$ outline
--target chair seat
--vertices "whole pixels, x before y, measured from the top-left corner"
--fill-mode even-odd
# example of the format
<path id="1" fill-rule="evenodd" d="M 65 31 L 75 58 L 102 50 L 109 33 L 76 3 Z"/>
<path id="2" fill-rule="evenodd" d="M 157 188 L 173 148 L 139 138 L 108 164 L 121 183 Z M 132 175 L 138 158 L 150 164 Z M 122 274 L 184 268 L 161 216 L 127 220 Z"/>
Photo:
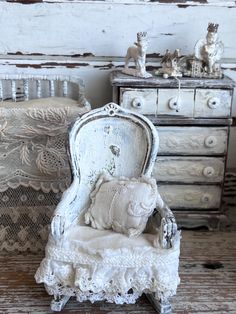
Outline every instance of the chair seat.
<path id="1" fill-rule="evenodd" d="M 147 234 L 142 234 L 137 238 L 129 238 L 125 235 L 109 230 L 99 230 L 86 226 L 77 226 L 73 227 L 67 232 L 59 243 L 50 238 L 46 250 L 46 257 L 42 262 L 36 274 L 36 281 L 45 283 L 49 294 L 55 294 L 55 287 L 59 288 L 61 283 L 66 283 L 70 290 L 63 290 L 63 294 L 71 293 L 76 294 L 78 301 L 91 300 L 88 296 L 89 291 L 93 291 L 93 296 L 96 295 L 106 294 L 106 300 L 110 294 L 110 301 L 113 302 L 117 293 L 126 297 L 130 289 L 134 290 L 135 299 L 144 292 L 155 292 L 159 295 L 165 295 L 168 297 L 174 294 L 179 283 L 178 270 L 179 246 L 179 234 L 177 234 L 173 247 L 168 250 L 153 246 L 153 242 L 157 235 Z"/>
<path id="2" fill-rule="evenodd" d="M 156 248 L 154 248 L 153 243 L 157 236 L 158 235 L 146 234 L 142 234 L 136 238 L 130 238 L 126 235 L 116 232 L 112 230 L 101 230 L 95 229 L 89 226 L 73 226 L 67 233 L 63 241 L 63 247 L 68 249 L 76 254 L 76 253 L 80 254 L 81 251 L 92 255 L 96 255 L 97 254 L 102 257 L 107 257 L 117 255 L 122 256 L 119 254 L 125 255 L 129 252 L 146 254 L 144 253 L 149 252 L 156 252 Z"/>

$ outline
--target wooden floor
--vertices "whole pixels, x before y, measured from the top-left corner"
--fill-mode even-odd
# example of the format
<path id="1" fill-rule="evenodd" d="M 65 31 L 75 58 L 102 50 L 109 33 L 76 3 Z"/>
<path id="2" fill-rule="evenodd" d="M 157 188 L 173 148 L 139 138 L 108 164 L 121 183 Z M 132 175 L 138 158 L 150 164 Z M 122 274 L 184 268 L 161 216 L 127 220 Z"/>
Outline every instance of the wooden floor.
<path id="1" fill-rule="evenodd" d="M 222 314 L 229 313 L 236 314 L 236 232 L 213 232 L 191 231 L 184 231 L 182 234 L 182 242 L 180 272 L 181 282 L 177 295 L 172 299 L 173 313 L 180 314 L 211 314 Z M 30 313 L 34 314 L 51 313 L 49 308 L 50 298 L 46 293 L 43 286 L 35 283 L 33 275 L 42 257 L 38 255 L 0 255 L 0 313 L 9 314 L 15 314 Z M 87 302 L 80 304 L 71 299 L 62 313 L 81 313 L 86 314 L 93 313 L 120 314 L 125 313 L 136 314 L 155 313 L 144 295 L 136 305 L 127 305 L 119 306 L 102 302 L 93 304 Z"/>

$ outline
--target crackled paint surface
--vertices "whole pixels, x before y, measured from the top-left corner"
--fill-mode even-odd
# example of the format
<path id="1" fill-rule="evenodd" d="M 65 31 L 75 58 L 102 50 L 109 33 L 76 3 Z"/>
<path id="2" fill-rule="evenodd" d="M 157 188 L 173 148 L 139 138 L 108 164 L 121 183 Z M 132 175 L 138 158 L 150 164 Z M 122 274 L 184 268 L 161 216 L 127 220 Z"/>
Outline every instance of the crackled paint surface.
<path id="1" fill-rule="evenodd" d="M 112 100 L 112 89 L 109 82 L 109 76 L 111 69 L 124 66 L 124 57 L 128 47 L 133 44 L 137 31 L 147 31 L 149 38 L 149 48 L 147 54 L 147 71 L 153 71 L 159 67 L 160 58 L 168 47 L 171 51 L 179 47 L 183 55 L 193 52 L 195 42 L 204 36 L 209 21 L 219 23 L 219 36 L 225 46 L 222 65 L 227 75 L 236 80 L 236 63 L 235 54 L 236 46 L 234 29 L 236 25 L 235 12 L 236 5 L 235 1 L 207 0 L 131 0 L 86 1 L 74 0 L 50 0 L 46 1 L 36 0 L 12 0 L 0 2 L 0 8 L 1 16 L 0 25 L 2 32 L 0 43 L 0 67 L 1 73 L 34 74 L 49 74 L 74 75 L 83 78 L 86 84 L 86 95 L 94 108 L 102 106 Z M 231 144 L 229 156 L 229 167 L 236 167 L 234 159 L 235 150 Z M 236 116 L 236 105 L 234 96 L 233 115 Z M 235 138 L 233 129 L 230 142 L 234 142 Z M 92 26 L 96 20 L 96 27 Z"/>

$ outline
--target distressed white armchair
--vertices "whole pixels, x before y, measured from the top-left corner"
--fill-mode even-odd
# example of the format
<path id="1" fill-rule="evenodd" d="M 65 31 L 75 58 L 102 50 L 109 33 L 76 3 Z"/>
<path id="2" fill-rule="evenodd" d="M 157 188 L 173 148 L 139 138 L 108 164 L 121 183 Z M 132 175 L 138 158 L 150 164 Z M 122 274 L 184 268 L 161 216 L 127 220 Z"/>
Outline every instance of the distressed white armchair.
<path id="1" fill-rule="evenodd" d="M 146 293 L 158 313 L 171 313 L 171 307 L 168 298 L 175 294 L 179 282 L 178 269 L 180 236 L 172 213 L 158 193 L 155 215 L 149 218 L 146 230 L 136 238 L 110 230 L 99 230 L 85 224 L 85 214 L 91 202 L 90 194 L 94 189 L 99 176 L 105 171 L 116 177 L 138 178 L 143 175 L 150 178 L 158 149 L 158 135 L 154 126 L 148 119 L 141 115 L 124 109 L 113 103 L 89 112 L 75 122 L 69 133 L 69 148 L 73 178 L 72 184 L 64 193 L 60 202 L 55 211 L 51 225 L 51 231 L 46 248 L 46 255 L 37 271 L 35 278 L 38 283 L 44 283 L 47 292 L 54 297 L 50 307 L 55 311 L 60 311 L 72 295 L 80 302 L 87 300 L 93 301 L 104 300 L 118 304 L 127 303 L 134 303 L 142 293 Z"/>

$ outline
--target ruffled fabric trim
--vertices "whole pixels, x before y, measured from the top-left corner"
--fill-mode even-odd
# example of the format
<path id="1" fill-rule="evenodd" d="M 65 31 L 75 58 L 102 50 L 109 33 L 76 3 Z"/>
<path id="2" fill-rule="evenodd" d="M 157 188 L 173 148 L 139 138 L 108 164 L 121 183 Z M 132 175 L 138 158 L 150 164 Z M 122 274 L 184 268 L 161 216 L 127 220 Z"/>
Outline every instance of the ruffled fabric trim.
<path id="1" fill-rule="evenodd" d="M 176 268 L 171 270 L 164 266 L 160 269 L 155 266 L 147 266 L 130 268 L 121 266 L 119 267 L 107 267 L 107 265 L 74 265 L 50 260 L 45 258 L 42 262 L 35 276 L 37 283 L 44 283 L 46 287 L 47 291 L 50 295 L 63 295 L 76 296 L 79 301 L 90 300 L 91 302 L 96 294 L 96 300 L 105 300 L 117 303 L 134 303 L 141 294 L 146 292 L 151 293 L 156 293 L 159 298 L 168 298 L 175 294 L 179 281 L 178 271 Z M 119 302 L 117 299 L 119 296 Z"/>
<path id="2" fill-rule="evenodd" d="M 78 300 L 92 300 L 97 297 L 100 300 L 107 300 L 112 302 L 131 303 L 137 299 L 143 292 L 156 293 L 158 298 L 167 298 L 175 294 L 178 285 L 180 281 L 178 275 L 180 234 L 177 234 L 176 241 L 172 249 L 149 248 L 149 252 L 143 253 L 141 248 L 118 250 L 111 252 L 110 250 L 95 254 L 91 254 L 84 252 L 79 253 L 72 250 L 67 252 L 60 248 L 56 249 L 49 246 L 46 250 L 46 257 L 42 262 L 36 273 L 35 278 L 38 283 L 44 283 L 49 294 L 54 295 L 76 295 Z M 132 292 L 133 296 L 128 296 Z"/>

